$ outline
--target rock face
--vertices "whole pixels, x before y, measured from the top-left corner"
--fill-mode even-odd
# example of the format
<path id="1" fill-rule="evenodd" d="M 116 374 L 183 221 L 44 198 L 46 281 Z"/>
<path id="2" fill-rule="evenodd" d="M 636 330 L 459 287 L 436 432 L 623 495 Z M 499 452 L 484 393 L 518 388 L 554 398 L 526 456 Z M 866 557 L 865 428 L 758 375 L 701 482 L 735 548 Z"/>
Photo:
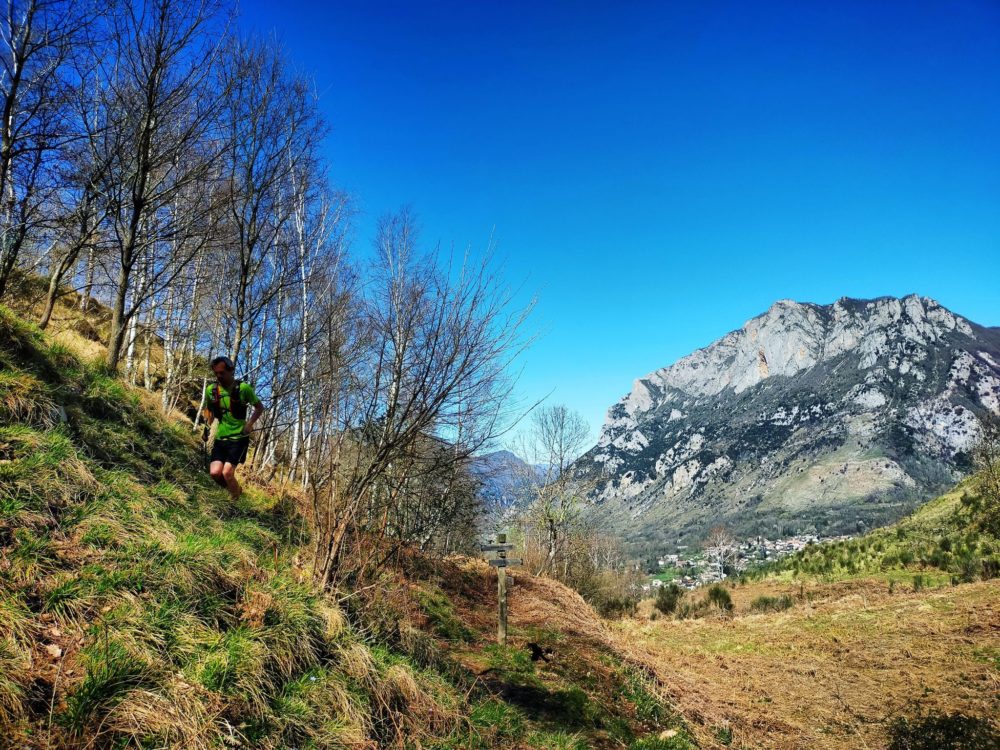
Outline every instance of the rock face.
<path id="1" fill-rule="evenodd" d="M 697 541 L 712 525 L 725 524 L 739 533 L 772 535 L 814 529 L 822 533 L 838 533 L 892 520 L 951 483 L 968 469 L 968 450 L 979 435 L 978 417 L 987 411 L 1000 415 L 1000 328 L 984 328 L 958 316 L 929 298 L 915 296 L 858 300 L 844 298 L 829 306 L 783 301 L 711 345 L 636 381 L 631 392 L 610 409 L 597 445 L 575 464 L 576 472 L 599 479 L 594 511 L 636 545 L 661 547 Z"/>

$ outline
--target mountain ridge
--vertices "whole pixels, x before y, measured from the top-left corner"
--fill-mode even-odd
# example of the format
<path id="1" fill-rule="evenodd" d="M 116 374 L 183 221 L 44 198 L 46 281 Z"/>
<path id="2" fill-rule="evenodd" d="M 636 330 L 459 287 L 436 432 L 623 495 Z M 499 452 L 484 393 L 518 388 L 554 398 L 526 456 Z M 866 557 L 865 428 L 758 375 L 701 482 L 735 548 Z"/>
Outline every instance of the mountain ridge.
<path id="1" fill-rule="evenodd" d="M 782 300 L 714 342 L 635 381 L 630 392 L 610 408 L 597 444 L 577 462 L 575 470 L 599 482 L 593 500 L 629 541 L 651 543 L 692 540 L 718 521 L 752 534 L 810 527 L 843 530 L 859 522 L 867 526 L 892 520 L 964 474 L 968 450 L 978 435 L 978 418 L 985 413 L 1000 413 L 1000 329 L 975 324 L 929 298 L 913 294 L 902 298 L 840 299 L 829 305 Z"/>

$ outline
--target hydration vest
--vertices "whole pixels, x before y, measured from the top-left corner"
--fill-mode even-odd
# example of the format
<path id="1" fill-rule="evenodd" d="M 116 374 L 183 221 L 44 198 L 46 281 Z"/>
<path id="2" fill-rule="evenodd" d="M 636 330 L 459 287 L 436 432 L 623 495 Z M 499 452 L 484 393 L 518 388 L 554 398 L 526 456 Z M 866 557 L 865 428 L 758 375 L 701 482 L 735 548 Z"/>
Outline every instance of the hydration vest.
<path id="1" fill-rule="evenodd" d="M 236 420 L 245 420 L 247 413 L 247 404 L 243 402 L 240 396 L 240 389 L 242 381 L 237 379 L 234 383 L 232 390 L 228 392 L 229 398 L 229 412 Z M 221 420 L 224 412 L 221 402 L 222 390 L 219 384 L 215 384 L 212 389 L 211 394 L 212 397 L 208 403 L 208 407 L 216 420 Z"/>

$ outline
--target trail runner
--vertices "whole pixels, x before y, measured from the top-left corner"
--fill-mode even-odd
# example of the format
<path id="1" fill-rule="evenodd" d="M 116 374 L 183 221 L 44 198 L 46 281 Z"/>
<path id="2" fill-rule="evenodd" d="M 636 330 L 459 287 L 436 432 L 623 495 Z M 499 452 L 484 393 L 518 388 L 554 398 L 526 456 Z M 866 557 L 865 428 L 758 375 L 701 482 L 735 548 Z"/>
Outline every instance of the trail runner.
<path id="1" fill-rule="evenodd" d="M 208 440 L 209 428 L 213 421 L 218 420 L 219 424 L 210 457 L 209 473 L 215 482 L 228 490 L 233 500 L 239 499 L 242 489 L 235 475 L 236 467 L 245 461 L 253 427 L 264 411 L 263 405 L 250 385 L 234 378 L 235 366 L 229 357 L 221 356 L 212 360 L 211 367 L 217 382 L 206 388 L 204 414 L 206 426 L 202 436 L 203 442 Z M 249 406 L 253 406 L 253 414 L 247 419 L 247 413 Z"/>

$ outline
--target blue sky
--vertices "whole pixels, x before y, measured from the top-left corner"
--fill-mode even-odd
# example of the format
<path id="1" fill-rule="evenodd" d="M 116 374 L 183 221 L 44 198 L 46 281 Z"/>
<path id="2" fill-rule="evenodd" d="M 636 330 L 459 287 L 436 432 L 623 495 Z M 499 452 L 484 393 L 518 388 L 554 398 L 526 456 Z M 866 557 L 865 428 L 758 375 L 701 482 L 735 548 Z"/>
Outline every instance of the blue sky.
<path id="1" fill-rule="evenodd" d="M 632 380 L 709 343 L 784 298 L 828 304 L 840 297 L 923 294 L 983 325 L 1000 324 L 1000 2 L 618 2 L 243 2 L 240 23 L 247 29 L 276 33 L 297 66 L 315 80 L 331 130 L 326 147 L 332 178 L 358 202 L 357 245 L 367 247 L 379 215 L 410 204 L 419 216 L 424 243 L 482 251 L 493 234 L 507 283 L 539 298 L 531 329 L 542 335 L 525 356 L 519 392 L 526 401 L 546 395 L 583 413 L 596 437 L 606 408 L 630 389 Z"/>

